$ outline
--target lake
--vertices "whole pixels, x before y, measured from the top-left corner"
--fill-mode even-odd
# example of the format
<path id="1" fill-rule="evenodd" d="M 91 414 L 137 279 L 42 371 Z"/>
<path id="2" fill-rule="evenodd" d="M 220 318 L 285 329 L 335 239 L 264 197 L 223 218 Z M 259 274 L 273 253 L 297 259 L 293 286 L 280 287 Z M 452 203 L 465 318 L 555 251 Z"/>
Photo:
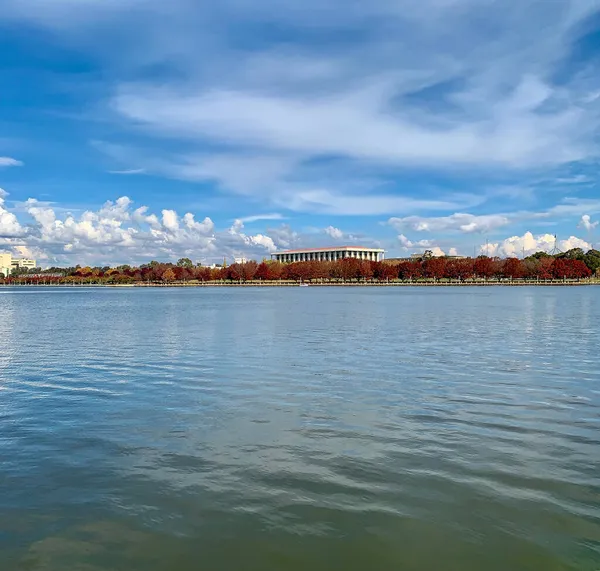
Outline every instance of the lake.
<path id="1" fill-rule="evenodd" d="M 597 571 L 600 567 L 600 287 L 447 288 L 101 288 L 0 288 L 0 570 L 57 571 L 320 570 Z"/>

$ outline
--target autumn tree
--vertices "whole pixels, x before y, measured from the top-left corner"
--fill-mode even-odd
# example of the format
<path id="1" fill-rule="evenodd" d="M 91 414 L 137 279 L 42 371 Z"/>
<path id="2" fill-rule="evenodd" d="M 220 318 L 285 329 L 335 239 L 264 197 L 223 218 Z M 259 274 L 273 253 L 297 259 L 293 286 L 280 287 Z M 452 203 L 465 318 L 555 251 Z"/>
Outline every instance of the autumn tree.
<path id="1" fill-rule="evenodd" d="M 350 280 L 360 278 L 360 260 L 353 258 L 348 257 L 338 261 L 343 279 L 346 280 Z"/>
<path id="2" fill-rule="evenodd" d="M 422 265 L 423 267 L 423 272 L 426 277 L 436 280 L 440 279 L 445 277 L 446 267 L 446 261 L 441 257 L 430 257 L 425 260 Z"/>
<path id="3" fill-rule="evenodd" d="M 507 258 L 504 262 L 503 272 L 504 276 L 513 279 L 517 279 L 522 278 L 525 272 L 521 261 L 517 258 Z"/>
<path id="4" fill-rule="evenodd" d="M 373 270 L 371 262 L 366 260 L 360 260 L 357 269 L 357 277 L 365 280 L 369 280 L 373 278 Z"/>
<path id="5" fill-rule="evenodd" d="M 166 282 L 171 282 L 175 280 L 175 274 L 172 268 L 167 268 L 162 275 L 162 280 Z"/>
<path id="6" fill-rule="evenodd" d="M 277 280 L 281 279 L 284 271 L 284 265 L 280 262 L 275 261 L 267 263 L 268 269 L 268 278 L 266 279 L 273 280 Z"/>
<path id="7" fill-rule="evenodd" d="M 269 268 L 265 261 L 258 265 L 255 275 L 255 279 L 258 279 L 262 281 L 265 281 L 270 279 L 269 272 Z"/>
<path id="8" fill-rule="evenodd" d="M 492 259 L 487 256 L 479 256 L 474 262 L 474 271 L 477 276 L 482 278 L 487 279 L 491 278 L 494 274 L 495 269 Z"/>
<path id="9" fill-rule="evenodd" d="M 402 262 L 397 266 L 398 270 L 398 277 L 403 280 L 413 280 L 422 277 L 422 267 L 420 262 L 416 261 L 405 261 L 407 262 Z"/>
<path id="10" fill-rule="evenodd" d="M 474 264 L 472 259 L 468 258 L 466 259 L 454 259 L 447 262 L 446 267 L 446 274 L 448 277 L 462 281 L 472 278 L 474 273 Z"/>
<path id="11" fill-rule="evenodd" d="M 393 280 L 398 278 L 398 268 L 391 264 L 383 262 L 385 263 L 379 263 L 380 265 L 376 277 L 382 281 L 386 281 Z"/>

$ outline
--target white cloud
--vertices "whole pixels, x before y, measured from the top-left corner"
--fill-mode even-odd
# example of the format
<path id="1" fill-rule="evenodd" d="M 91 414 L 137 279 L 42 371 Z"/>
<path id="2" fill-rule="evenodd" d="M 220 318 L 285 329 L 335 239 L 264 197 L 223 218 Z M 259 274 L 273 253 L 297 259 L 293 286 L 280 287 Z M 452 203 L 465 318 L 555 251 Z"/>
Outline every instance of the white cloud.
<path id="1" fill-rule="evenodd" d="M 23 162 L 10 157 L 0 156 L 0 168 L 5 167 L 10 167 L 23 166 Z"/>
<path id="2" fill-rule="evenodd" d="M 7 192 L 0 188 L 0 238 L 7 238 L 18 237 L 24 234 L 25 230 L 18 221 L 16 216 L 4 208 L 5 199 L 8 194 Z"/>
<path id="3" fill-rule="evenodd" d="M 320 96 L 267 95 L 241 91 L 199 91 L 139 85 L 122 86 L 113 101 L 114 111 L 133 122 L 144 124 L 158 134 L 197 139 L 208 137 L 224 143 L 318 156 L 337 155 L 355 159 L 406 165 L 499 165 L 515 167 L 561 164 L 586 158 L 593 154 L 590 131 L 581 109 L 563 103 L 555 113 L 539 113 L 543 105 L 556 107 L 559 96 L 538 78 L 526 78 L 507 95 L 498 97 L 496 105 L 475 107 L 477 114 L 473 115 L 473 93 L 465 92 L 454 98 L 455 105 L 461 105 L 463 114 L 460 121 L 431 117 L 421 118 L 416 114 L 395 110 L 392 102 L 402 88 L 392 78 L 376 89 L 356 88 Z"/>
<path id="4" fill-rule="evenodd" d="M 445 200 L 416 199 L 400 196 L 362 193 L 364 194 L 352 194 L 334 190 L 319 188 L 292 188 L 274 197 L 278 204 L 291 210 L 303 212 L 352 216 L 363 216 L 407 212 L 417 210 L 444 210 L 453 208 L 458 206 L 457 202 Z M 461 196 L 461 200 L 469 200 L 473 197 L 466 198 Z"/>
<path id="5" fill-rule="evenodd" d="M 244 226 L 238 219 L 229 230 L 217 231 L 214 223 L 208 216 L 197 222 L 193 213 L 187 212 L 181 216 L 173 209 L 163 209 L 160 218 L 145 206 L 134 208 L 133 201 L 127 197 L 121 197 L 114 201 L 108 201 L 96 211 L 88 210 L 76 215 L 32 199 L 25 201 L 26 213 L 33 221 L 27 227 L 27 232 L 15 213 L 5 208 L 6 192 L 0 189 L 0 244 L 15 251 L 28 252 L 36 259 L 46 264 L 131 263 L 142 263 L 157 258 L 170 260 L 185 256 L 195 259 L 216 260 L 237 255 L 259 258 L 277 249 L 274 239 L 266 233 L 247 234 L 243 232 Z"/>
<path id="6" fill-rule="evenodd" d="M 436 246 L 429 249 L 434 257 L 441 257 L 446 255 L 446 254 L 440 247 Z"/>
<path id="7" fill-rule="evenodd" d="M 136 169 L 114 170 L 107 171 L 110 173 L 108 174 L 128 175 L 145 174 L 147 170 L 140 168 Z"/>
<path id="8" fill-rule="evenodd" d="M 259 221 L 268 220 L 280 220 L 284 219 L 284 216 L 278 213 L 268 213 L 266 214 L 262 214 L 252 215 L 244 217 L 238 218 L 244 223 L 251 223 Z"/>
<path id="9" fill-rule="evenodd" d="M 585 214 L 586 215 L 582 215 L 581 220 L 579 226 L 581 228 L 583 228 L 588 231 L 588 232 L 593 230 L 598 226 L 599 222 L 600 221 L 596 221 L 592 222 L 590 216 L 586 214 Z"/>
<path id="10" fill-rule="evenodd" d="M 230 235 L 241 239 L 243 243 L 248 246 L 260 246 L 264 248 L 269 252 L 274 252 L 277 248 L 272 238 L 263 234 L 247 235 L 243 232 L 244 226 L 243 222 L 239 219 L 236 219 L 228 231 Z"/>
<path id="11" fill-rule="evenodd" d="M 120 135 L 133 135 L 163 160 L 137 161 L 134 156 L 115 165 L 140 167 L 119 172 L 145 171 L 190 180 L 208 180 L 229 191 L 263 199 L 264 208 L 351 215 L 397 215 L 460 212 L 470 207 L 439 195 L 438 201 L 421 198 L 420 189 L 397 185 L 403 190 L 386 191 L 385 181 L 400 179 L 406 166 L 427 170 L 451 169 L 497 180 L 497 171 L 561 165 L 598 156 L 599 104 L 600 80 L 591 61 L 566 66 L 573 48 L 593 22 L 587 20 L 598 6 L 589 0 L 565 0 L 561 2 L 524 2 L 517 0 L 421 0 L 376 0 L 347 7 L 343 0 L 293 2 L 289 0 L 224 0 L 220 3 L 152 0 L 5 0 L 0 18 L 47 28 L 56 34 L 52 40 L 73 47 L 103 65 L 104 77 L 123 79 L 122 85 L 108 84 L 109 105 L 95 105 L 118 123 Z M 310 177 L 307 166 L 332 161 L 362 167 L 384 183 L 355 193 L 322 177 Z M 421 231 L 406 220 L 398 232 L 432 231 L 489 232 L 508 223 L 499 215 L 436 223 L 423 218 Z M 285 44 L 266 35 L 250 50 L 240 48 L 239 39 L 266 27 L 289 31 Z M 135 229 L 147 223 L 157 232 L 164 231 L 163 219 L 147 213 L 131 214 Z M 152 84 L 135 83 L 150 68 L 158 75 Z M 171 232 L 190 230 L 175 216 Z M 572 168 L 574 183 L 580 175 Z"/>
<path id="12" fill-rule="evenodd" d="M 190 229 L 198 232 L 202 234 L 212 234 L 215 227 L 213 221 L 209 217 L 205 217 L 203 221 L 199 222 L 195 221 L 194 215 L 190 213 L 186 213 L 183 218 L 185 225 Z"/>
<path id="13" fill-rule="evenodd" d="M 175 232 L 180 229 L 179 228 L 178 214 L 173 210 L 164 209 L 166 210 L 162 210 L 162 223 L 165 228 L 170 231 Z"/>
<path id="14" fill-rule="evenodd" d="M 461 213 L 456 213 L 449 216 L 441 217 L 428 217 L 411 216 L 403 218 L 392 218 L 387 222 L 398 230 L 409 229 L 419 232 L 437 232 L 456 231 L 464 233 L 478 233 L 489 232 L 509 224 L 510 220 L 506 215 L 497 214 L 476 216 L 471 214 Z"/>
<path id="15" fill-rule="evenodd" d="M 510 257 L 522 257 L 522 255 L 528 256 L 540 251 L 548 253 L 552 253 L 559 250 L 564 252 L 574 248 L 580 248 L 586 251 L 591 249 L 591 245 L 584 240 L 574 236 L 561 240 L 556 240 L 554 235 L 550 234 L 543 234 L 534 236 L 531 232 L 527 232 L 522 236 L 513 236 L 497 243 L 491 243 L 480 246 L 480 253 L 491 256 Z"/>
<path id="16" fill-rule="evenodd" d="M 413 241 L 407 238 L 404 234 L 401 234 L 397 237 L 400 244 L 404 250 L 407 250 L 415 248 L 430 248 L 434 246 L 430 240 L 425 240 Z"/>
<path id="17" fill-rule="evenodd" d="M 276 228 L 269 228 L 268 233 L 272 238 L 277 249 L 290 249 L 297 245 L 300 245 L 301 238 L 298 232 L 294 231 L 289 224 L 283 224 Z"/>
<path id="18" fill-rule="evenodd" d="M 328 227 L 324 229 L 324 233 L 326 234 L 335 240 L 339 240 L 343 238 L 345 236 L 344 235 L 343 231 L 337 228 L 332 226 L 328 226 Z"/>

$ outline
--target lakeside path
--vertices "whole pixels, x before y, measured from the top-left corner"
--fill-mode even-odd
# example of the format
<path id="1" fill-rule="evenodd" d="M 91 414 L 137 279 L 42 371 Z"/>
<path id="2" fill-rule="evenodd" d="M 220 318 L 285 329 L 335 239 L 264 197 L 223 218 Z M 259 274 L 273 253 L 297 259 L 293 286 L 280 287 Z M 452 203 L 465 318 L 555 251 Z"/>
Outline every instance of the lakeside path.
<path id="1" fill-rule="evenodd" d="M 310 287 L 455 287 L 575 287 L 600 285 L 600 280 L 595 279 L 591 280 L 569 281 L 558 280 L 538 281 L 503 281 L 469 282 L 428 282 L 424 281 L 408 282 L 341 282 L 331 283 L 325 282 L 321 283 L 317 282 L 304 284 Z M 173 283 L 146 283 L 124 284 L 74 283 L 64 284 L 42 283 L 20 284 L 0 284 L 0 288 L 32 288 L 41 287 L 64 288 L 203 288 L 215 287 L 236 288 L 241 287 L 245 288 L 252 287 L 263 288 L 300 287 L 300 282 L 263 282 L 254 281 L 250 282 L 195 282 Z"/>

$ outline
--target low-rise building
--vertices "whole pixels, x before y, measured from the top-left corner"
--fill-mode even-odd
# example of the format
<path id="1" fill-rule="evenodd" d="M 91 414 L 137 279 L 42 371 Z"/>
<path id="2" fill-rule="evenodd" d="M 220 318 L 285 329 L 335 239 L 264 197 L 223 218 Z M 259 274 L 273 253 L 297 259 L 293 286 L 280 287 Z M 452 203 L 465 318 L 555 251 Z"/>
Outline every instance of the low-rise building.
<path id="1" fill-rule="evenodd" d="M 10 253 L 0 253 L 0 273 L 5 277 L 9 277 L 14 269 L 22 269 L 29 270 L 37 267 L 36 264 L 36 260 L 24 258 L 13 258 Z"/>
<path id="2" fill-rule="evenodd" d="M 371 261 L 383 261 L 385 252 L 383 249 L 358 246 L 344 246 L 342 247 L 334 247 L 301 249 L 287 250 L 271 254 L 272 259 L 284 263 L 290 263 L 304 261 L 335 261 L 347 258 L 353 258 Z"/>
<path id="3" fill-rule="evenodd" d="M 9 276 L 12 270 L 12 258 L 11 254 L 0 253 L 0 273 L 5 277 Z"/>
<path id="4" fill-rule="evenodd" d="M 36 267 L 36 260 L 32 259 L 23 258 L 19 259 L 12 259 L 12 267 L 22 269 L 32 269 Z"/>

